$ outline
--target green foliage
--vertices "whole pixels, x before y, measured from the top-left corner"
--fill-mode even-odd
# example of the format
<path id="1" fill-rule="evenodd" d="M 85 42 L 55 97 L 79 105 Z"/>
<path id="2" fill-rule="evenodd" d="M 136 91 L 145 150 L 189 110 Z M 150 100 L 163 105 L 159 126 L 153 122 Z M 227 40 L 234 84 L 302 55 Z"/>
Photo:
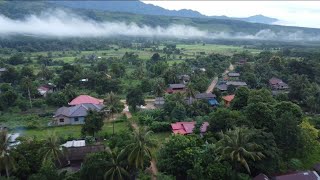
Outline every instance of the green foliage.
<path id="1" fill-rule="evenodd" d="M 247 87 L 240 87 L 236 90 L 235 95 L 235 97 L 231 103 L 231 105 L 232 109 L 239 110 L 240 110 L 248 105 L 247 104 L 247 103 L 250 91 Z"/>
<path id="2" fill-rule="evenodd" d="M 80 179 L 83 180 L 103 180 L 104 178 L 105 171 L 107 168 L 107 160 L 111 158 L 111 154 L 107 152 L 101 152 L 99 153 L 94 153 L 87 156 L 84 161 L 80 171 Z"/>
<path id="3" fill-rule="evenodd" d="M 209 127 L 210 131 L 214 132 L 218 132 L 222 130 L 226 130 L 238 125 L 245 125 L 246 123 L 244 116 L 238 111 L 233 111 L 229 109 L 223 108 L 218 108 L 216 111 L 209 114 Z"/>
<path id="4" fill-rule="evenodd" d="M 160 171 L 177 177 L 186 177 L 187 173 L 188 170 L 192 169 L 194 165 L 194 161 L 200 154 L 200 150 L 198 146 L 198 140 L 193 136 L 189 136 L 175 135 L 170 137 L 168 141 L 160 148 L 158 156 L 158 162 L 157 164 Z"/>
<path id="5" fill-rule="evenodd" d="M 144 102 L 143 94 L 140 88 L 136 87 L 132 87 L 134 88 L 130 88 L 128 93 L 126 97 L 126 101 L 128 104 L 133 110 L 134 111 L 136 111 L 136 107 L 141 105 L 145 105 L 145 100 Z"/>
<path id="6" fill-rule="evenodd" d="M 271 106 L 265 103 L 259 102 L 257 103 L 252 103 L 247 106 L 245 110 L 245 114 L 248 121 L 252 126 L 258 129 L 266 128 L 268 131 L 272 131 L 275 125 L 275 123 L 273 115 L 273 110 Z"/>
<path id="7" fill-rule="evenodd" d="M 92 111 L 90 110 L 87 115 L 85 119 L 85 121 L 84 125 L 83 125 L 81 130 L 82 134 L 88 134 L 94 136 L 95 134 L 96 133 L 101 130 L 103 125 L 104 125 L 103 120 L 104 120 L 104 116 L 103 112 Z"/>

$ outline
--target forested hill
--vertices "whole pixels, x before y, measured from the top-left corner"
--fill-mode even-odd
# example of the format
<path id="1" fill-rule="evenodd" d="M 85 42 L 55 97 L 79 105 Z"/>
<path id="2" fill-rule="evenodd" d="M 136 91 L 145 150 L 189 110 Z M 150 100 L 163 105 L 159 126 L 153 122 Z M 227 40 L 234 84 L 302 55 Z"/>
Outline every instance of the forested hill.
<path id="1" fill-rule="evenodd" d="M 170 16 L 182 17 L 199 18 L 212 18 L 219 19 L 240 20 L 250 22 L 258 23 L 271 24 L 279 20 L 277 19 L 268 17 L 261 15 L 257 15 L 244 18 L 236 18 L 224 16 L 207 16 L 195 11 L 189 9 L 175 10 L 170 10 L 157 6 L 151 4 L 147 4 L 138 0 L 134 1 L 125 1 L 127 2 L 119 1 L 63 1 L 57 0 L 59 1 L 51 1 L 53 3 L 72 8 L 80 9 L 97 10 L 116 12 L 124 12 L 129 13 L 149 15 Z"/>
<path id="2" fill-rule="evenodd" d="M 315 36 L 320 35 L 320 29 L 296 27 L 281 26 L 256 23 L 251 23 L 238 20 L 207 18 L 194 18 L 170 16 L 165 16 L 147 15 L 118 12 L 112 12 L 95 10 L 77 9 L 73 9 L 54 3 L 47 1 L 0 1 L 0 14 L 13 19 L 20 19 L 32 14 L 39 14 L 42 12 L 46 12 L 50 9 L 61 9 L 71 13 L 98 21 L 106 21 L 131 23 L 133 22 L 139 25 L 147 25 L 152 27 L 159 26 L 165 27 L 173 24 L 182 25 L 187 25 L 199 28 L 201 30 L 218 33 L 242 33 L 254 35 L 262 30 L 270 30 L 277 33 L 281 32 L 284 34 L 291 33 L 302 32 L 311 36 Z"/>

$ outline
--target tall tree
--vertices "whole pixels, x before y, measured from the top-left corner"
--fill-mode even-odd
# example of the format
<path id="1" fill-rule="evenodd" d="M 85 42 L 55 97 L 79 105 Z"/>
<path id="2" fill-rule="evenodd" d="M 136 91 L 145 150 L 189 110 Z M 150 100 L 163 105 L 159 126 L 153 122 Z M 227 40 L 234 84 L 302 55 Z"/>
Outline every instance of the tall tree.
<path id="1" fill-rule="evenodd" d="M 42 155 L 43 159 L 43 164 L 49 164 L 53 162 L 53 161 L 57 161 L 61 164 L 60 158 L 64 155 L 60 145 L 61 145 L 60 142 L 59 137 L 54 133 L 50 133 L 45 141 L 43 147 L 40 149 L 39 150 L 40 155 Z"/>
<path id="2" fill-rule="evenodd" d="M 145 160 L 151 161 L 150 160 L 152 159 L 151 148 L 155 146 L 154 142 L 151 138 L 152 131 L 149 131 L 145 128 L 138 128 L 133 131 L 133 142 L 126 147 L 126 149 L 128 152 L 128 161 L 130 165 L 138 169 L 143 169 Z"/>
<path id="3" fill-rule="evenodd" d="M 11 154 L 11 151 L 9 147 L 9 139 L 8 134 L 6 130 L 2 130 L 1 132 L 0 130 L 0 169 L 6 171 L 7 178 L 9 178 L 10 174 L 10 169 L 14 168 L 14 160 Z"/>
<path id="4" fill-rule="evenodd" d="M 192 104 L 192 99 L 196 98 L 195 97 L 195 91 L 192 83 L 190 82 L 187 86 L 186 91 L 186 95 L 188 98 L 188 103 L 189 105 Z"/>
<path id="5" fill-rule="evenodd" d="M 124 104 L 121 102 L 119 97 L 117 96 L 112 92 L 110 93 L 108 93 L 107 96 L 104 101 L 105 107 L 106 110 L 110 113 L 113 126 L 113 135 L 114 133 L 114 121 L 113 117 L 115 113 L 121 113 L 124 108 Z"/>
<path id="6" fill-rule="evenodd" d="M 216 150 L 221 154 L 221 158 L 224 159 L 231 160 L 231 162 L 233 162 L 235 170 L 240 170 L 239 164 L 243 166 L 249 174 L 251 173 L 250 168 L 248 164 L 248 160 L 251 159 L 255 161 L 260 160 L 265 157 L 261 152 L 260 150 L 260 146 L 253 141 L 252 138 L 252 134 L 249 129 L 245 128 L 236 128 L 233 130 L 229 130 L 225 133 L 221 132 L 221 137 L 222 137 L 218 144 L 219 148 Z"/>
<path id="7" fill-rule="evenodd" d="M 116 151 L 112 151 L 109 149 L 107 149 L 107 151 L 110 157 L 110 159 L 108 159 L 106 166 L 107 166 L 107 170 L 106 171 L 104 177 L 105 180 L 121 180 L 128 179 L 129 175 L 129 174 L 125 168 L 126 164 L 125 160 L 124 151 L 119 151 L 121 152 Z"/>
<path id="8" fill-rule="evenodd" d="M 126 100 L 128 104 L 133 110 L 134 111 L 136 111 L 136 107 L 139 105 L 145 105 L 145 100 L 144 102 L 143 94 L 140 88 L 138 87 L 134 87 L 130 89 L 126 97 Z"/>
<path id="9" fill-rule="evenodd" d="M 90 110 L 87 115 L 85 119 L 85 122 L 83 126 L 82 125 L 82 130 L 81 130 L 83 134 L 89 134 L 93 136 L 95 135 L 95 133 L 101 130 L 103 125 L 105 124 L 103 122 L 104 118 L 104 114 L 101 112 L 94 111 Z"/>

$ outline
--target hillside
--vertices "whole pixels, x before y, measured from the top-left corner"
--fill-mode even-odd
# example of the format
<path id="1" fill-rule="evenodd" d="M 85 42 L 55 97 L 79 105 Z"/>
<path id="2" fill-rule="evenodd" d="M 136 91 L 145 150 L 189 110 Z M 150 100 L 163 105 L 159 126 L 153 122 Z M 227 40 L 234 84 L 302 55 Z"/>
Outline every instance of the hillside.
<path id="1" fill-rule="evenodd" d="M 200 18 L 213 18 L 218 19 L 239 20 L 249 22 L 258 23 L 271 24 L 279 20 L 277 19 L 268 17 L 261 15 L 257 15 L 244 18 L 238 18 L 223 16 L 207 16 L 195 11 L 187 9 L 177 10 L 170 10 L 157 6 L 139 1 L 126 1 L 125 3 L 122 1 L 49 1 L 55 4 L 61 5 L 66 7 L 78 9 L 97 10 L 113 12 L 121 12 L 139 14 L 148 15 L 171 16 L 181 17 Z"/>
<path id="2" fill-rule="evenodd" d="M 46 12 L 50 9 L 63 9 L 69 13 L 76 14 L 80 16 L 102 22 L 103 21 L 118 22 L 135 23 L 141 26 L 146 25 L 152 27 L 158 27 L 156 26 L 167 27 L 172 24 L 181 25 L 186 25 L 196 27 L 201 30 L 207 31 L 211 33 L 222 33 L 222 35 L 226 33 L 229 35 L 236 34 L 240 37 L 250 35 L 254 36 L 248 38 L 254 38 L 257 34 L 261 36 L 274 37 L 274 33 L 279 33 L 275 36 L 286 36 L 290 33 L 294 33 L 292 37 L 303 34 L 303 35 L 307 35 L 311 38 L 320 36 L 320 30 L 312 28 L 292 27 L 284 26 L 255 23 L 251 23 L 237 20 L 210 18 L 194 18 L 170 16 L 163 16 L 135 14 L 131 13 L 117 12 L 113 12 L 97 10 L 75 9 L 66 8 L 55 3 L 51 3 L 47 1 L 28 1 L 30 2 L 22 1 L 17 2 L 11 1 L 3 1 L 0 4 L 0 12 L 5 16 L 15 19 L 20 19 L 28 15 L 35 14 L 39 14 L 42 12 Z M 252 21 L 262 16 L 258 16 L 251 19 Z"/>

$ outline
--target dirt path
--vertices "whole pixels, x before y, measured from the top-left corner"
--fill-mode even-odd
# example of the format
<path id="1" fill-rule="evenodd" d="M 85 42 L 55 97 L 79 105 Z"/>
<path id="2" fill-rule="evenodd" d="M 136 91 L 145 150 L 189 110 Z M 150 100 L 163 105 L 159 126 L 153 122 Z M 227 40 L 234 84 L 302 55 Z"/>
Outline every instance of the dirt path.
<path id="1" fill-rule="evenodd" d="M 207 90 L 206 89 L 206 93 L 211 93 L 215 87 L 218 81 L 218 77 L 216 76 L 212 81 Z M 223 76 L 224 76 L 229 73 L 229 72 L 234 70 L 234 68 L 233 64 L 230 63 L 229 67 L 226 69 L 222 75 Z"/>
<path id="2" fill-rule="evenodd" d="M 152 174 L 152 175 L 151 179 L 153 180 L 157 180 L 157 177 L 156 176 L 158 172 L 158 169 L 157 168 L 155 159 L 153 159 L 155 158 L 151 159 L 150 164 L 151 164 L 149 170 L 150 168 L 150 170 Z M 125 109 L 124 107 L 123 112 L 129 120 L 130 119 L 132 118 L 132 114 L 130 113 L 129 108 L 125 101 L 126 100 L 121 100 L 121 103 L 122 101 L 125 105 Z M 138 129 L 139 128 L 136 122 L 132 121 L 129 122 L 131 122 L 131 126 L 135 129 Z"/>
<path id="3" fill-rule="evenodd" d="M 212 81 L 207 90 L 206 89 L 206 93 L 211 93 L 216 85 L 218 81 L 218 77 L 215 77 Z"/>

